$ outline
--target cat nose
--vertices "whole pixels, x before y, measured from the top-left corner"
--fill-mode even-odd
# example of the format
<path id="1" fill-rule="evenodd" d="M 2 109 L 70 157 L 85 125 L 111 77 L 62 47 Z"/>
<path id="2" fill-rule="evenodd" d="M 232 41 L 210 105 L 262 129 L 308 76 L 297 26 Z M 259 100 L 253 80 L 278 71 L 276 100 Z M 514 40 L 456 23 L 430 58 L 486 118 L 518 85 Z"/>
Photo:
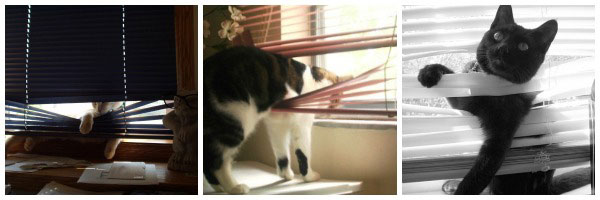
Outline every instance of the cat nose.
<path id="1" fill-rule="evenodd" d="M 498 53 L 502 55 L 506 54 L 507 52 L 508 54 L 508 46 L 506 45 L 499 45 L 496 50 L 497 50 Z"/>

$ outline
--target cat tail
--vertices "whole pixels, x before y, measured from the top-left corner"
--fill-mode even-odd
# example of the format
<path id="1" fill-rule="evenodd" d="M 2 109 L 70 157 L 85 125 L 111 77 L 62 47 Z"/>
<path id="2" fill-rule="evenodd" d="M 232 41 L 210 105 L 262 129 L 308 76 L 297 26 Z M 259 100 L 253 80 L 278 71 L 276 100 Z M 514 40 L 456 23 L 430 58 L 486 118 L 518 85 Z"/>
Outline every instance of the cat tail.
<path id="1" fill-rule="evenodd" d="M 551 194 L 560 194 L 577 189 L 591 183 L 591 170 L 590 166 L 585 168 L 580 168 L 560 175 L 553 177 L 551 188 Z"/>
<path id="2" fill-rule="evenodd" d="M 474 165 L 460 183 L 454 194 L 459 195 L 478 195 L 486 188 L 500 168 L 505 158 L 506 153 L 511 145 L 511 139 L 502 138 L 494 136 L 491 136 L 485 140 L 479 151 L 479 153 Z"/>

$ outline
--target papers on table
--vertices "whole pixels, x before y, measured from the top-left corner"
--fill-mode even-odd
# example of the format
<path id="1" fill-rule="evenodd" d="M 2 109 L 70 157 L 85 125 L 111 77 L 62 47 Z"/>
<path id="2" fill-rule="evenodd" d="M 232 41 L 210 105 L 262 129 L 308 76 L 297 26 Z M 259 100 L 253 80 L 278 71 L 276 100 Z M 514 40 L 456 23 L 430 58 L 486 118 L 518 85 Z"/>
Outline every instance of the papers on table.
<path id="1" fill-rule="evenodd" d="M 154 164 L 146 164 L 142 162 L 117 162 L 113 163 L 106 163 L 94 164 L 86 168 L 77 183 L 109 184 L 126 185 L 157 185 L 158 183 L 156 168 Z"/>
<path id="2" fill-rule="evenodd" d="M 41 169 L 48 168 L 53 168 L 76 167 L 84 167 L 90 164 L 90 163 L 84 160 L 78 160 L 65 157 L 51 156 L 40 155 L 32 154 L 25 154 L 19 153 L 17 154 L 9 154 L 6 159 L 5 170 L 7 172 L 29 173 L 37 171 Z"/>
<path id="3" fill-rule="evenodd" d="M 119 195 L 124 193 L 122 192 L 117 192 L 119 191 L 111 192 L 95 192 L 83 190 L 75 188 L 60 184 L 56 182 L 52 181 L 44 186 L 38 193 L 38 195 Z"/>

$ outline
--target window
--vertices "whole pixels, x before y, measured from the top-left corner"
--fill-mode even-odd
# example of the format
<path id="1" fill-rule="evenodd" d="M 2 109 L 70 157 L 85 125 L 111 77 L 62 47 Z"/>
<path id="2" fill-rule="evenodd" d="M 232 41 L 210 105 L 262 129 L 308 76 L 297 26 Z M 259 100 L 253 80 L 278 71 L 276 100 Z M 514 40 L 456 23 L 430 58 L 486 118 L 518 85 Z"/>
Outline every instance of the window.
<path id="1" fill-rule="evenodd" d="M 348 119 L 373 119 L 394 121 L 396 106 L 395 70 L 396 46 L 395 34 L 396 16 L 394 7 L 376 6 L 359 7 L 355 6 L 302 6 L 246 6 L 241 8 L 243 13 L 248 18 L 241 24 L 246 32 L 250 32 L 255 45 L 267 51 L 278 53 L 312 65 L 323 67 L 339 75 L 359 75 L 381 64 L 385 65 L 381 71 L 370 76 L 369 80 L 383 79 L 381 83 L 345 92 L 346 96 L 341 103 L 341 109 L 355 110 L 342 115 L 335 115 L 335 118 Z M 358 110 L 373 110 L 388 111 L 394 115 L 375 117 L 360 114 Z M 336 111 L 314 110 L 309 112 L 329 113 Z M 328 102 L 314 102 L 310 105 L 324 105 Z"/>
<path id="2" fill-rule="evenodd" d="M 532 81 L 522 85 L 515 85 L 502 80 L 471 73 L 467 74 L 444 75 L 444 81 L 430 89 L 422 87 L 415 77 L 419 69 L 428 64 L 439 63 L 458 71 L 466 63 L 475 59 L 475 50 L 483 34 L 489 27 L 494 17 L 497 6 L 444 6 L 440 7 L 418 6 L 403 6 L 403 40 L 402 71 L 403 97 L 402 101 L 403 183 L 456 178 L 462 178 L 471 166 L 482 140 L 481 130 L 477 119 L 467 112 L 451 109 L 443 97 L 495 95 L 503 95 L 536 91 L 543 91 L 534 102 L 535 106 L 522 124 L 516 135 L 503 167 L 497 174 L 505 174 L 544 170 L 589 164 L 590 158 L 589 98 L 592 86 L 594 70 L 594 6 L 513 6 L 515 21 L 526 28 L 535 28 L 550 19 L 556 19 L 559 24 L 559 30 L 546 56 L 546 60 Z"/>
<path id="3" fill-rule="evenodd" d="M 164 99 L 172 99 L 177 87 L 175 64 L 175 55 L 173 6 L 35 6 L 7 6 L 6 21 L 7 44 L 6 53 L 6 134 L 11 135 L 41 135 L 54 136 L 105 137 L 171 139 L 173 133 L 162 125 L 162 116 L 166 113 Z M 91 107 L 89 102 L 107 102 L 110 101 L 124 101 L 122 108 L 97 118 L 91 134 L 73 134 L 79 132 L 79 115 Z"/>

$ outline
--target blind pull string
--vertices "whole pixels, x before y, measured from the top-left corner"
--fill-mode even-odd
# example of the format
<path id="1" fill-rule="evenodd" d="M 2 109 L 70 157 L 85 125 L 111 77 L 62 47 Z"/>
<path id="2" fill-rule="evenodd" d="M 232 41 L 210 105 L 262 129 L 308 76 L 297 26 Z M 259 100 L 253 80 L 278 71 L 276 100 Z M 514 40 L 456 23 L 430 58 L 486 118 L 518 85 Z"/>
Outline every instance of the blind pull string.
<path id="1" fill-rule="evenodd" d="M 264 35 L 263 42 L 266 42 L 267 40 L 268 30 L 270 26 L 271 23 L 267 23 L 266 26 Z M 269 13 L 269 17 L 268 15 L 267 21 L 270 21 L 272 16 L 272 14 L 271 14 L 273 11 L 273 7 L 271 7 Z"/>
<path id="2" fill-rule="evenodd" d="M 31 5 L 28 5 L 27 14 L 27 21 L 26 46 L 25 75 L 25 102 L 24 123 L 24 127 L 26 131 L 28 129 L 27 124 L 27 118 L 29 109 L 28 88 L 28 78 L 29 50 L 30 34 L 31 14 Z"/>
<path id="3" fill-rule="evenodd" d="M 388 105 L 388 101 L 387 92 L 388 92 L 387 87 L 387 79 L 388 81 L 387 74 L 387 65 L 389 61 L 392 49 L 393 46 L 389 46 L 391 47 L 388 47 L 388 53 L 384 67 L 383 71 L 384 73 L 384 80 L 386 80 L 384 83 L 384 95 L 385 101 L 384 103 L 386 112 L 389 111 Z M 396 17 L 394 19 L 394 28 L 393 28 L 391 40 L 394 41 L 395 34 L 397 23 L 397 14 Z M 389 115 L 387 116 L 390 117 L 390 118 L 396 116 Z"/>
<path id="4" fill-rule="evenodd" d="M 123 60 L 123 70 L 124 90 L 124 100 L 122 108 L 123 113 L 124 125 L 124 133 L 127 134 L 127 117 L 125 107 L 126 107 L 127 97 L 127 84 L 126 57 L 126 53 L 125 32 L 125 8 L 123 4 L 122 7 L 122 40 Z"/>

